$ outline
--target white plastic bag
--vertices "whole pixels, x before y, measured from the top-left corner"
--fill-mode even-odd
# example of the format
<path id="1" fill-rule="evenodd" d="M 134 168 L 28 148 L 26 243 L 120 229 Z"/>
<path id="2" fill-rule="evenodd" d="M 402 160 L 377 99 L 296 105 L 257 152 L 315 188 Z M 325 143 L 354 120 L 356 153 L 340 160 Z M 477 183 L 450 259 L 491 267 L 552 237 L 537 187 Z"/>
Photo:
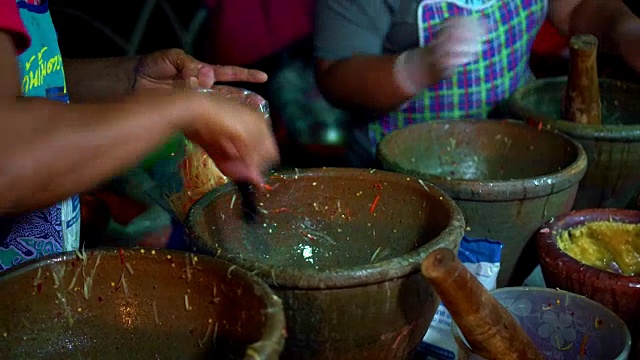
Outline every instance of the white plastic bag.
<path id="1" fill-rule="evenodd" d="M 501 242 L 483 239 L 472 239 L 464 237 L 461 242 L 458 257 L 461 261 L 489 291 L 496 288 L 496 282 L 500 268 L 500 262 L 502 247 Z M 457 346 L 451 332 L 451 316 L 444 306 L 440 304 L 429 328 L 414 359 L 435 360 L 453 360 L 457 359 Z"/>

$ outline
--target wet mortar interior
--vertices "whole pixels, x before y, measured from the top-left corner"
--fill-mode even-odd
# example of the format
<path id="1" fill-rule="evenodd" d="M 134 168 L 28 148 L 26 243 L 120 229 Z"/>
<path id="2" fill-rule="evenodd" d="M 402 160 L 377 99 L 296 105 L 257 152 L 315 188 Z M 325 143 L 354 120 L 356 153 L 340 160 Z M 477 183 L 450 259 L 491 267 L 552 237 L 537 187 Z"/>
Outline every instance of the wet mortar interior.
<path id="1" fill-rule="evenodd" d="M 634 86 L 627 86 L 620 82 L 609 80 L 600 82 L 602 121 L 602 125 L 640 125 L 640 102 L 636 101 L 640 89 Z M 518 96 L 518 100 L 523 107 L 538 114 L 543 118 L 556 119 L 561 119 L 562 102 L 564 97 L 566 81 L 541 81 Z"/>
<path id="2" fill-rule="evenodd" d="M 531 128 L 504 121 L 493 121 L 477 122 L 470 126 L 468 121 L 429 124 L 428 131 L 406 131 L 386 147 L 388 154 L 401 168 L 409 169 L 414 173 L 423 174 L 457 180 L 488 181 L 504 181 L 537 177 L 552 174 L 570 165 L 578 157 L 575 148 L 567 141 L 544 131 L 531 131 Z"/>
<path id="3" fill-rule="evenodd" d="M 243 220 L 239 195 L 233 186 L 224 187 L 216 198 L 204 207 L 196 220 L 199 235 L 207 245 L 228 256 L 236 256 L 268 266 L 320 270 L 342 269 L 376 263 L 404 255 L 438 236 L 448 222 L 450 214 L 435 193 L 429 192 L 424 184 L 415 179 L 402 177 L 393 181 L 377 181 L 375 174 L 363 177 L 356 175 L 317 176 L 310 173 L 302 175 L 271 175 L 265 191 L 258 193 L 259 218 L 256 224 L 247 224 Z"/>
<path id="4" fill-rule="evenodd" d="M 85 359 L 99 358 L 106 359 L 136 358 L 156 354 L 156 358 L 210 359 L 242 359 L 248 346 L 260 339 L 264 326 L 265 304 L 252 284 L 215 264 L 198 260 L 197 256 L 184 254 L 183 259 L 149 251 L 145 253 L 132 250 L 119 254 L 115 252 L 97 255 L 86 252 L 85 261 L 79 258 L 36 267 L 4 279 L 3 290 L 15 295 L 0 299 L 0 306 L 11 314 L 1 317 L 0 329 L 13 355 L 19 358 L 44 358 L 63 357 Z"/>

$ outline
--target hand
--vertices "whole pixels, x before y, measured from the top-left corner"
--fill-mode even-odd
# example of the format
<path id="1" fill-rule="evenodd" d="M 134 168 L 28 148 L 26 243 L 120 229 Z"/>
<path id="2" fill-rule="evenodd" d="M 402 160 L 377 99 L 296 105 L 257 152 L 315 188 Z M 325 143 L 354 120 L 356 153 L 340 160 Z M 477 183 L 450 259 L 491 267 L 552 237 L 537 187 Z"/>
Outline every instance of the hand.
<path id="1" fill-rule="evenodd" d="M 134 88 L 171 88 L 184 87 L 185 83 L 189 88 L 211 88 L 215 82 L 254 82 L 259 83 L 267 81 L 267 75 L 261 71 L 232 66 L 209 65 L 199 61 L 179 49 L 168 49 L 142 56 L 136 66 L 136 76 Z"/>
<path id="2" fill-rule="evenodd" d="M 434 37 L 424 49 L 427 69 L 427 72 L 434 83 L 442 79 L 450 77 L 456 70 L 459 67 L 476 60 L 481 52 L 482 43 L 486 37 L 488 30 L 486 24 L 474 17 L 454 17 L 446 19 Z"/>
<path id="3" fill-rule="evenodd" d="M 262 174 L 279 161 L 279 156 L 275 138 L 269 124 L 265 119 L 263 113 L 236 101 L 231 101 L 220 94 L 208 93 L 194 93 L 194 96 L 200 96 L 200 101 L 197 106 L 201 113 L 185 131 L 185 135 L 191 140 L 201 146 L 210 156 L 222 173 L 234 181 L 248 181 L 259 187 L 264 181 Z"/>

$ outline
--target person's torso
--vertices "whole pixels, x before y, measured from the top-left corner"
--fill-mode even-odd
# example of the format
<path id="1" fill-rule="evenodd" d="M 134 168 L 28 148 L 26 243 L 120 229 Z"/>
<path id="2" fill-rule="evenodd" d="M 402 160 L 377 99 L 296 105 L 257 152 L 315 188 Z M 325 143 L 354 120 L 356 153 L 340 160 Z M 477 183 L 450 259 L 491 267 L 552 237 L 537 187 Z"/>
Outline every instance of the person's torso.
<path id="1" fill-rule="evenodd" d="M 388 133 L 411 124 L 440 119 L 485 118 L 489 112 L 507 98 L 517 89 L 532 79 L 528 63 L 533 41 L 547 14 L 547 0 L 388 0 L 387 5 L 393 18 L 384 43 L 384 52 L 397 53 L 419 46 L 427 46 L 443 22 L 448 18 L 456 16 L 474 16 L 482 19 L 489 25 L 489 35 L 477 60 L 461 67 L 449 78 L 429 87 L 395 111 L 365 125 L 352 129 L 352 150 L 372 156 L 379 141 Z"/>
<path id="2" fill-rule="evenodd" d="M 26 261 L 54 253 L 75 250 L 79 247 L 80 203 L 78 195 L 48 208 L 12 217 L 0 217 L 0 272 Z M 20 10 L 21 17 L 32 40 L 31 45 L 18 59 L 20 70 L 22 95 L 29 97 L 45 97 L 51 100 L 68 102 L 62 59 L 58 46 L 56 33 L 50 18 L 47 1 L 38 2 L 17 0 L 17 4 Z"/>
<path id="3" fill-rule="evenodd" d="M 422 1 L 418 0 L 387 0 L 387 4 L 391 18 L 391 23 L 383 45 L 383 51 L 388 54 L 396 54 L 416 47 L 420 44 L 418 28 L 418 7 Z"/>

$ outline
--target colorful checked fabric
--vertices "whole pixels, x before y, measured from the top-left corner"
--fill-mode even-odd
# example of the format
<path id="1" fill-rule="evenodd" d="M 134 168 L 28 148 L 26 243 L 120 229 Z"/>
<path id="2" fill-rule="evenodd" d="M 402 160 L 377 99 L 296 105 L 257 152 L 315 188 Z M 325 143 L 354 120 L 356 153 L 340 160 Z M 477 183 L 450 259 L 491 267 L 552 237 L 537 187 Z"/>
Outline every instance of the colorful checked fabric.
<path id="1" fill-rule="evenodd" d="M 533 78 L 528 65 L 531 48 L 536 35 L 545 19 L 547 10 L 547 0 L 423 0 L 418 7 L 418 28 L 421 46 L 427 46 L 444 20 L 454 16 L 477 16 L 485 20 L 489 26 L 489 37 L 483 45 L 479 59 L 460 68 L 452 77 L 428 88 L 411 100 L 401 106 L 397 112 L 389 113 L 369 125 L 369 136 L 373 151 L 382 137 L 395 130 L 412 124 L 434 120 L 467 118 L 478 119 L 486 118 L 489 111 L 505 99 L 517 89 Z"/>

